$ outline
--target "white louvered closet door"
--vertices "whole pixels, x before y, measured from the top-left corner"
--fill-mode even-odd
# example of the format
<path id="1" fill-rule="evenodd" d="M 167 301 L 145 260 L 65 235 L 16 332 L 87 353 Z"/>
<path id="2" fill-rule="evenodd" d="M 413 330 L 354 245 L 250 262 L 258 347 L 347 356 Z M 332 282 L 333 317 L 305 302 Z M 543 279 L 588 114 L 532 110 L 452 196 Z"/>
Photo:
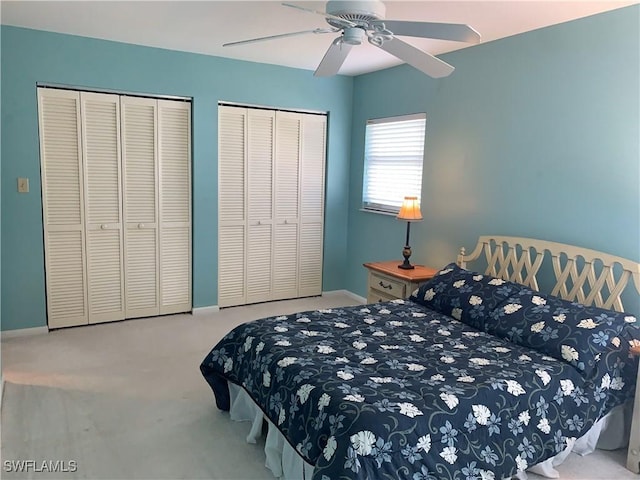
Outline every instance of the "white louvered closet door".
<path id="1" fill-rule="evenodd" d="M 159 230 L 160 246 L 160 313 L 165 314 L 189 311 L 192 307 L 191 294 L 191 172 L 190 168 L 191 150 L 191 103 L 183 102 L 158 100 L 159 160 L 159 178 L 160 226 Z"/>
<path id="2" fill-rule="evenodd" d="M 302 118 L 302 141 L 300 165 L 300 181 L 299 264 L 298 279 L 300 296 L 320 295 L 322 291 L 323 243 L 324 197 L 324 184 L 326 136 L 326 116 L 322 115 L 304 114 Z"/>
<path id="3" fill-rule="evenodd" d="M 124 214 L 126 317 L 131 318 L 156 315 L 160 314 L 159 301 L 159 272 L 157 164 L 157 101 L 153 99 L 129 97 L 122 96 L 121 101 L 121 112 Z"/>
<path id="4" fill-rule="evenodd" d="M 218 183 L 219 226 L 218 231 L 218 303 L 220 307 L 238 305 L 246 303 L 245 275 L 246 263 L 246 222 L 245 201 L 247 122 L 247 111 L 243 108 L 220 106 L 219 113 L 218 162 L 219 160 Z"/>
<path id="5" fill-rule="evenodd" d="M 298 271 L 299 251 L 298 247 L 299 223 L 299 178 L 301 135 L 301 127 L 302 123 L 300 114 L 287 112 L 276 112 L 276 154 L 274 184 L 275 201 L 274 208 L 274 243 L 273 282 L 273 300 L 298 297 Z"/>
<path id="6" fill-rule="evenodd" d="M 248 119 L 247 164 L 247 215 L 248 219 L 247 234 L 246 282 L 247 294 L 246 303 L 252 303 L 272 300 L 273 228 L 273 195 L 274 130 L 275 112 L 270 110 L 259 110 L 251 109 L 247 111 Z"/>
<path id="7" fill-rule="evenodd" d="M 80 109 L 80 93 L 53 89 L 37 88 L 39 121 L 45 250 L 45 265 L 48 323 L 50 328 L 56 328 L 88 324 L 88 314 L 85 266 L 86 257 L 84 232 L 83 183 L 81 148 Z"/>
<path id="8" fill-rule="evenodd" d="M 123 257 L 123 246 L 121 190 L 120 119 L 119 96 L 115 95 L 81 92 L 82 141 L 84 164 L 85 226 L 87 261 L 87 281 L 89 316 L 89 324 L 125 319 Z"/>
<path id="9" fill-rule="evenodd" d="M 325 144 L 326 140 L 326 116 L 219 105 L 219 307 L 321 294 L 322 286 Z"/>

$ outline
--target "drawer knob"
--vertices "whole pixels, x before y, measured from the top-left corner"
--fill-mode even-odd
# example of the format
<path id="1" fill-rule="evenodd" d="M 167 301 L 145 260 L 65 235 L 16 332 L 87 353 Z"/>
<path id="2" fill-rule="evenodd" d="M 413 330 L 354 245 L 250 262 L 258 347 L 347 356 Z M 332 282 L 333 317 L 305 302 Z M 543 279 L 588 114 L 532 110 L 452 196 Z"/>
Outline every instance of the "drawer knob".
<path id="1" fill-rule="evenodd" d="M 390 284 L 384 284 L 381 280 L 378 285 L 385 289 L 391 289 L 394 287 Z"/>

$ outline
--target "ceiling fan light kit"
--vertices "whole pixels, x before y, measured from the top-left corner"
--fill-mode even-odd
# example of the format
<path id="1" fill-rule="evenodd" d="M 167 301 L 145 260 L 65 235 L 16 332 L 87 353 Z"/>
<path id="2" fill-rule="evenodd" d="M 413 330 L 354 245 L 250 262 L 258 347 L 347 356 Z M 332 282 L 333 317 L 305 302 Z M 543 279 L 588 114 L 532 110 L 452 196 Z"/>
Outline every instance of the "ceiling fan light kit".
<path id="1" fill-rule="evenodd" d="M 454 67 L 430 54 L 399 39 L 398 36 L 404 36 L 439 39 L 472 43 L 479 43 L 480 34 L 468 25 L 394 20 L 385 20 L 386 10 L 384 3 L 378 0 L 343 1 L 331 0 L 326 3 L 326 12 L 321 12 L 293 4 L 285 3 L 281 5 L 323 16 L 332 29 L 321 28 L 257 38 L 224 44 L 225 47 L 310 33 L 342 33 L 332 43 L 314 73 L 315 76 L 331 76 L 338 73 L 353 46 L 361 45 L 366 36 L 369 43 L 400 59 L 413 67 L 434 78 L 446 77 L 454 71 Z"/>
<path id="2" fill-rule="evenodd" d="M 365 37 L 365 32 L 362 28 L 355 27 L 344 28 L 343 34 L 341 38 L 342 42 L 343 43 L 351 45 L 360 45 Z"/>

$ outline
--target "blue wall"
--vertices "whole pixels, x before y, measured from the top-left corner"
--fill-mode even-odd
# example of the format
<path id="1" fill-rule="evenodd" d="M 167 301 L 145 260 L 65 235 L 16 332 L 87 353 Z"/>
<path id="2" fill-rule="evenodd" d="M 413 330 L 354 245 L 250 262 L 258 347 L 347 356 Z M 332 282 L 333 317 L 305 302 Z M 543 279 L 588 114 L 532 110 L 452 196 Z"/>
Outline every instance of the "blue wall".
<path id="1" fill-rule="evenodd" d="M 361 212 L 364 131 L 366 119 L 421 111 L 427 114 L 425 162 L 423 171 L 422 208 L 424 221 L 413 225 L 411 240 L 415 262 L 438 267 L 454 260 L 458 247 L 473 248 L 479 234 L 498 234 L 538 238 L 577 245 L 640 261 L 640 154 L 639 147 L 640 65 L 639 6 L 634 6 L 454 52 L 441 57 L 457 68 L 449 78 L 433 80 L 405 66 L 356 77 L 354 87 L 348 244 L 347 289 L 365 296 L 366 276 L 362 262 L 400 258 L 406 225 L 393 217 Z"/>
<path id="2" fill-rule="evenodd" d="M 36 93 L 36 82 L 154 94 L 193 97 L 193 301 L 195 307 L 216 305 L 217 296 L 217 101 L 228 101 L 281 107 L 328 111 L 329 115 L 325 221 L 324 290 L 343 289 L 348 214 L 344 207 L 347 200 L 353 78 L 340 76 L 326 79 L 314 78 L 310 71 L 233 60 L 19 28 L 1 26 L 1 83 L 2 227 L 2 286 L 1 305 L 3 330 L 34 327 L 46 325 L 46 315 Z M 16 177 L 29 177 L 30 194 L 17 194 Z"/>
<path id="3" fill-rule="evenodd" d="M 438 267 L 454 259 L 459 246 L 473 247 L 479 234 L 498 234 L 534 237 L 584 246 L 640 261 L 640 89 L 639 6 L 634 6 L 450 53 L 442 57 L 457 68 L 449 78 L 433 80 L 406 66 L 352 78 L 317 79 L 306 71 L 2 26 L 1 32 L 2 172 L 1 198 L 2 218 L 2 329 L 38 327 L 46 324 L 35 82 L 193 97 L 194 235 L 194 307 L 217 304 L 217 105 L 218 100 L 330 111 L 327 189 L 324 290 L 345 288 L 364 296 L 367 288 L 363 262 L 399 258 L 406 226 L 393 217 L 361 212 L 364 128 L 366 119 L 422 111 L 427 113 L 427 147 L 423 174 L 422 209 L 425 220 L 412 227 L 413 260 Z M 16 177 L 30 177 L 31 194 L 16 193 Z"/>

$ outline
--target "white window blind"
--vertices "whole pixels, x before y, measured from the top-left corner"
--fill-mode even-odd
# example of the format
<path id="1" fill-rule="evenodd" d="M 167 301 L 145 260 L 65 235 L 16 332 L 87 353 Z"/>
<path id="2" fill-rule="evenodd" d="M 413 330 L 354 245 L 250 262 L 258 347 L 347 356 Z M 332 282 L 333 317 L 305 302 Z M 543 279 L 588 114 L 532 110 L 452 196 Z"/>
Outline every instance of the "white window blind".
<path id="1" fill-rule="evenodd" d="M 363 184 L 363 209 L 388 213 L 398 213 L 404 196 L 417 196 L 420 201 L 426 124 L 426 113 L 368 120 L 366 127 L 364 179 Z"/>

